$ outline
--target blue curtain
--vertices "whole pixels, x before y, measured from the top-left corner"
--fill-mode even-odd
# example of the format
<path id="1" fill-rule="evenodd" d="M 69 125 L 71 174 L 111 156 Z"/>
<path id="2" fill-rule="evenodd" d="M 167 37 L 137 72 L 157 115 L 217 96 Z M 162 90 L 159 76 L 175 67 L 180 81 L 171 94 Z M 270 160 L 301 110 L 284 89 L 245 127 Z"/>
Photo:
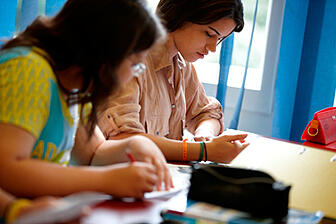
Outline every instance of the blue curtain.
<path id="1" fill-rule="evenodd" d="M 15 0 L 1 0 L 0 9 L 0 48 L 2 44 L 2 40 L 10 39 L 14 34 L 15 30 L 15 22 L 16 14 L 17 4 Z"/>
<path id="2" fill-rule="evenodd" d="M 220 65 L 219 78 L 218 82 L 216 98 L 218 99 L 221 104 L 223 108 L 223 112 L 224 112 L 227 84 L 230 66 L 231 64 L 232 54 L 234 42 L 234 34 L 232 34 L 222 42 L 220 54 Z"/>
<path id="3" fill-rule="evenodd" d="M 335 39 L 336 31 L 336 25 L 334 22 L 334 15 L 336 11 L 336 1 L 332 0 L 322 0 L 318 1 L 310 0 L 299 0 L 295 1 L 286 1 L 282 35 L 274 101 L 274 106 L 272 136 L 275 137 L 295 141 L 299 141 L 302 133 L 307 124 L 312 118 L 315 112 L 324 108 L 332 106 L 336 87 L 336 53 L 335 55 L 336 43 Z"/>
<path id="4" fill-rule="evenodd" d="M 46 8 L 45 12 L 47 16 L 52 16 L 56 14 L 62 7 L 66 1 L 67 0 L 47 0 L 46 3 Z"/>
<path id="5" fill-rule="evenodd" d="M 1 0 L 0 9 L 0 47 L 2 44 L 2 40 L 6 41 L 14 36 L 14 34 L 18 33 L 24 30 L 37 16 L 42 15 L 52 16 L 56 14 L 61 8 L 64 4 L 66 0 Z"/>
<path id="6" fill-rule="evenodd" d="M 218 84 L 217 95 L 217 99 L 221 102 L 224 111 L 226 91 L 230 65 L 231 65 L 232 52 L 233 44 L 233 34 L 232 37 L 227 39 L 223 42 L 220 54 L 220 71 Z M 237 129 L 238 127 L 240 114 L 242 106 L 244 96 L 245 88 L 245 84 L 246 80 L 249 61 L 252 44 L 254 33 L 257 14 L 258 8 L 258 0 L 256 0 L 253 20 L 252 25 L 252 30 L 248 49 L 247 56 L 245 64 L 245 69 L 243 79 L 233 116 L 228 128 L 233 129 Z"/>
<path id="7" fill-rule="evenodd" d="M 21 10 L 20 15 L 18 15 L 18 21 L 19 32 L 23 31 L 28 25 L 32 23 L 35 18 L 41 13 L 39 6 L 39 0 L 22 0 Z"/>

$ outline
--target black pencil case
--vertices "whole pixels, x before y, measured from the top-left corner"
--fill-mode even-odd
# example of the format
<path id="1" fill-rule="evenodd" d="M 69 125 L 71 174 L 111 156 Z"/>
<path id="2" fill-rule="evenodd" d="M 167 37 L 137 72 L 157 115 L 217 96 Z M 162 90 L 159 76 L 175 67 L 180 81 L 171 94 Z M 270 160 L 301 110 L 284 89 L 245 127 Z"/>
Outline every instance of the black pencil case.
<path id="1" fill-rule="evenodd" d="M 268 174 L 264 172 L 256 170 L 229 167 L 221 165 L 194 164 L 190 182 L 191 183 L 188 195 L 188 198 L 193 200 L 206 202 L 218 205 L 223 207 L 230 208 L 250 213 L 253 216 L 263 218 L 269 217 L 275 220 L 280 220 L 288 214 L 288 210 L 289 192 L 291 187 L 276 181 Z"/>

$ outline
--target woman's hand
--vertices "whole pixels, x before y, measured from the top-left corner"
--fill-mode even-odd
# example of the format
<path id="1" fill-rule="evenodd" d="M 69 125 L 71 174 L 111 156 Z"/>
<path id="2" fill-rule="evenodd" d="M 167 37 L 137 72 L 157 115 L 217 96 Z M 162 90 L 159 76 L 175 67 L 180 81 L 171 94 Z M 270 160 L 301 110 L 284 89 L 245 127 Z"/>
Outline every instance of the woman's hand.
<path id="1" fill-rule="evenodd" d="M 208 159 L 209 160 L 214 162 L 229 163 L 243 150 L 250 144 L 248 143 L 244 143 L 247 136 L 247 134 L 239 134 L 237 135 L 223 135 L 213 138 L 210 142 L 206 142 Z"/>
<path id="2" fill-rule="evenodd" d="M 131 163 L 126 163 L 115 165 L 110 166 L 105 169 L 103 176 L 103 182 L 101 185 L 103 188 L 103 192 L 108 193 L 116 197 L 127 197 L 142 198 L 144 197 L 144 193 L 153 191 L 155 185 L 158 181 L 157 173 L 155 167 L 149 163 L 137 162 L 133 162 Z"/>
<path id="3" fill-rule="evenodd" d="M 128 150 L 132 155 L 136 161 L 140 161 L 148 163 L 153 165 L 156 171 L 157 176 L 156 189 L 161 190 L 163 182 L 167 191 L 173 186 L 171 176 L 167 166 L 166 160 L 164 156 L 161 151 L 153 141 L 146 137 L 141 135 L 127 136 L 122 139 L 105 140 L 101 132 L 98 127 L 95 131 L 95 135 L 91 137 L 89 142 L 81 139 L 79 142 L 82 142 L 82 148 L 89 148 L 90 154 L 91 165 L 108 165 L 128 161 L 126 155 Z M 81 154 L 85 149 L 83 150 L 76 150 Z M 92 150 L 93 147 L 96 150 Z"/>
<path id="4" fill-rule="evenodd" d="M 172 186 L 173 188 L 172 178 L 168 169 L 167 166 L 166 160 L 160 149 L 149 139 L 143 136 L 133 136 L 131 142 L 129 143 L 129 147 L 130 153 L 134 156 L 137 161 L 141 161 L 146 162 L 151 164 L 155 167 L 157 176 L 158 177 L 156 185 L 156 189 L 160 191 L 162 187 L 162 182 L 164 182 L 165 190 L 169 190 Z"/>

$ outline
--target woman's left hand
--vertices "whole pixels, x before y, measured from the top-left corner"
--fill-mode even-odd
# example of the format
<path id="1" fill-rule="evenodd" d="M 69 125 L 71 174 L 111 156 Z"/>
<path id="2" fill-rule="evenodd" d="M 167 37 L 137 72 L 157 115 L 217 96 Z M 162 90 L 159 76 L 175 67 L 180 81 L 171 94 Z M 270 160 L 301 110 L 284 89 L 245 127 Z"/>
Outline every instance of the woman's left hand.
<path id="1" fill-rule="evenodd" d="M 208 160 L 215 162 L 228 163 L 229 163 L 242 151 L 247 147 L 250 145 L 244 141 L 247 136 L 247 134 L 226 135 L 222 134 L 211 141 L 207 143 L 207 150 Z"/>

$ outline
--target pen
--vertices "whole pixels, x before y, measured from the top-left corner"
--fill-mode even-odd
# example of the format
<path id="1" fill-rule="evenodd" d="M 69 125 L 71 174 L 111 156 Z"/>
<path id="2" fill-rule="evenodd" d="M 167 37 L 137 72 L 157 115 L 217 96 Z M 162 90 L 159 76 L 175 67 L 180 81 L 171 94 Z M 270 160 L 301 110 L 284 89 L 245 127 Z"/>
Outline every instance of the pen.
<path id="1" fill-rule="evenodd" d="M 132 154 L 131 154 L 130 150 L 126 150 L 126 154 L 128 158 L 129 158 L 132 163 L 136 161 Z"/>

